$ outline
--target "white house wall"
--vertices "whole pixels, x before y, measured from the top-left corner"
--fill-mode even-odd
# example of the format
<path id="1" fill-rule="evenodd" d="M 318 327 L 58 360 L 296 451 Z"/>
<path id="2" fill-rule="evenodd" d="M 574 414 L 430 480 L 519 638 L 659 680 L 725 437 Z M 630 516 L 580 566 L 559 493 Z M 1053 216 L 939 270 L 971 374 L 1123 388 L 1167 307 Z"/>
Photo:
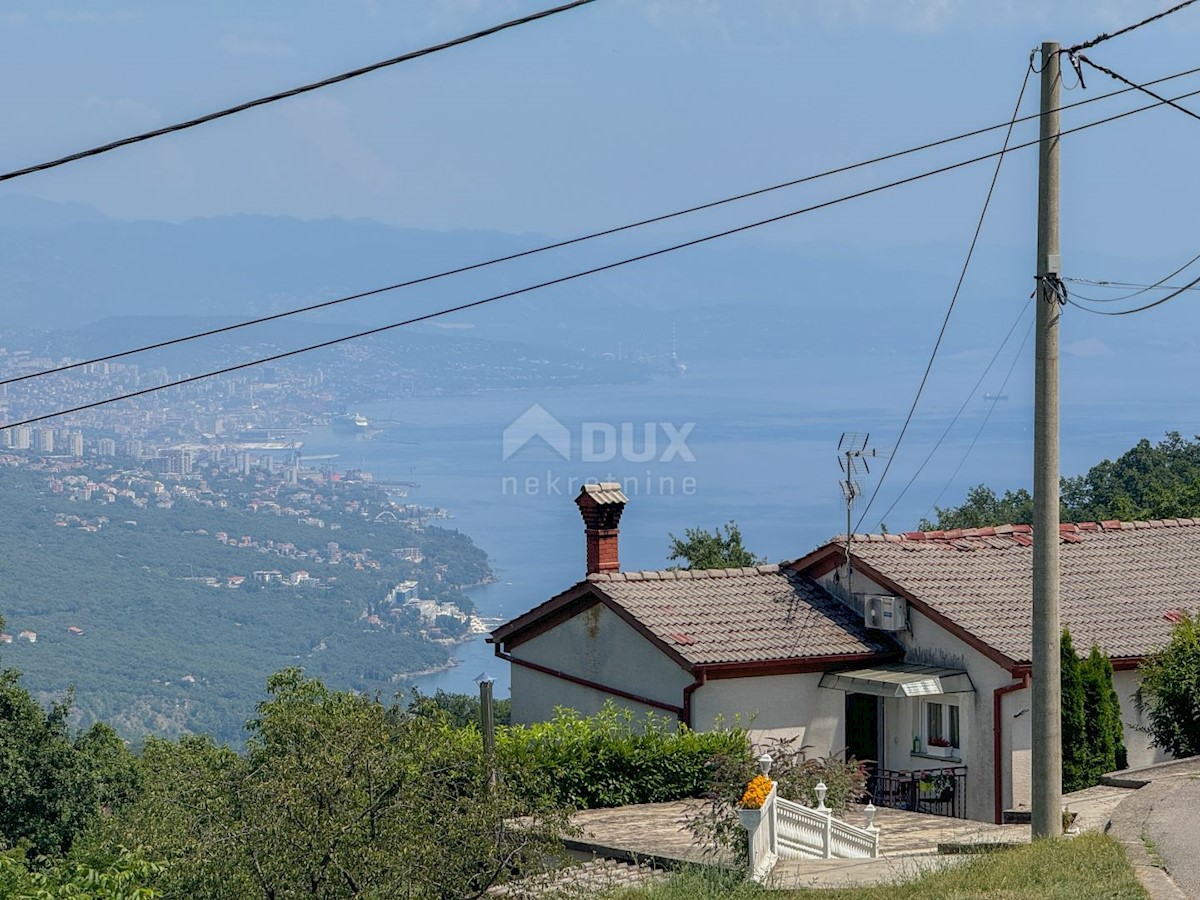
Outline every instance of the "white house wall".
<path id="1" fill-rule="evenodd" d="M 1146 725 L 1147 717 L 1138 710 L 1136 699 L 1139 683 L 1137 671 L 1126 670 L 1114 673 L 1114 686 L 1120 702 L 1122 721 L 1124 725 L 1124 739 L 1130 768 L 1135 768 L 1169 760 L 1172 756 L 1164 750 L 1150 746 L 1151 736 L 1137 729 Z"/>
<path id="2" fill-rule="evenodd" d="M 645 697 L 673 707 L 682 707 L 683 689 L 694 680 L 688 673 L 607 607 L 598 603 L 550 630 L 519 645 L 512 650 L 513 659 L 529 661 L 601 685 Z M 555 706 L 569 707 L 585 715 L 596 713 L 610 695 L 600 690 L 577 684 L 515 664 L 512 668 L 512 720 L 518 724 L 552 719 Z M 643 712 L 652 708 L 614 696 L 618 704 Z"/>
<path id="3" fill-rule="evenodd" d="M 794 747 L 809 745 L 809 758 L 842 752 L 845 745 L 844 712 L 845 696 L 843 692 L 818 687 L 822 673 L 806 673 L 710 680 L 692 695 L 693 725 L 698 730 L 712 729 L 721 721 L 727 726 L 738 725 L 749 728 L 752 740 L 757 744 L 769 744 L 772 739 L 797 738 Z"/>
<path id="4" fill-rule="evenodd" d="M 909 606 L 909 631 L 893 634 L 906 650 L 905 661 L 967 670 L 975 692 L 943 695 L 942 701 L 960 705 L 961 762 L 912 752 L 915 720 L 914 711 L 919 709 L 918 699 L 890 699 L 884 702 L 884 741 L 881 766 L 897 770 L 918 770 L 964 764 L 967 768 L 967 814 L 970 819 L 990 821 L 994 820 L 993 690 L 1013 683 L 1013 676 L 998 664 Z M 1002 703 L 1002 760 L 1011 760 L 1011 766 L 1002 766 L 1002 801 L 1005 808 L 1028 800 L 1029 767 L 1028 746 L 1020 720 L 1012 717 L 1024 706 L 1028 706 L 1027 692 L 1021 691 L 1006 695 Z M 891 593 L 856 571 L 853 584 L 855 593 Z M 818 580 L 836 596 L 839 590 L 833 571 Z M 847 574 L 843 566 L 837 570 L 843 584 Z"/>

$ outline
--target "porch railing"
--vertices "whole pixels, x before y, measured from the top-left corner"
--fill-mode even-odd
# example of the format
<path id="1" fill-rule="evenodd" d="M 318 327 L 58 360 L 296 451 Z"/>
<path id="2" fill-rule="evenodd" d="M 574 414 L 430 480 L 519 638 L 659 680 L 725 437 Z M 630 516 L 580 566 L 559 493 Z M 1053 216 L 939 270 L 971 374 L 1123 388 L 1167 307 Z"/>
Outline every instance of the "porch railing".
<path id="1" fill-rule="evenodd" d="M 877 806 L 958 818 L 967 818 L 966 776 L 968 771 L 965 765 L 917 770 L 900 770 L 878 769 L 869 777 L 867 786 L 871 801 Z"/>
<path id="2" fill-rule="evenodd" d="M 747 833 L 751 879 L 762 882 L 769 874 L 779 858 L 873 858 L 879 855 L 879 828 L 873 823 L 874 807 L 866 808 L 867 827 L 859 827 L 833 817 L 832 811 L 824 805 L 826 789 L 823 783 L 816 786 L 817 807 L 812 808 L 778 797 L 773 785 L 761 809 L 740 810 L 739 815 Z M 759 758 L 765 774 L 769 773 L 770 757 Z"/>

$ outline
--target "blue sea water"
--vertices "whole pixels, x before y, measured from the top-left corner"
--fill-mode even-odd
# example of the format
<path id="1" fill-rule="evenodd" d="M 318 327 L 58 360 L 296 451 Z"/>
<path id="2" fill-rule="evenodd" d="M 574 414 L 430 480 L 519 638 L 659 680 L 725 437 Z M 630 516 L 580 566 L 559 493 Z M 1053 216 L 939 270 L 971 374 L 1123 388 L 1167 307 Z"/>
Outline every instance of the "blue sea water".
<path id="1" fill-rule="evenodd" d="M 377 478 L 418 482 L 410 501 L 449 509 L 453 517 L 438 524 L 462 530 L 489 554 L 498 581 L 472 592 L 480 615 L 496 620 L 512 619 L 584 577 L 584 530 L 573 500 L 581 480 L 622 480 L 631 499 L 621 523 L 620 558 L 624 569 L 652 569 L 667 566 L 668 534 L 737 520 L 747 547 L 772 561 L 799 557 L 847 527 L 835 449 L 842 431 L 868 432 L 880 452 L 860 478 L 868 498 L 880 478 L 908 404 L 893 402 L 846 408 L 826 379 L 783 358 L 755 361 L 716 361 L 646 383 L 537 391 L 496 391 L 469 396 L 406 398 L 357 408 L 383 430 L 370 439 L 319 428 L 306 437 L 305 453 L 337 453 L 335 469 L 363 466 Z M 914 422 L 862 530 L 877 530 L 881 517 L 911 478 L 913 484 L 884 521 L 891 531 L 912 530 L 945 486 L 940 506 L 960 503 L 968 486 L 983 482 L 1000 489 L 1029 485 L 1032 454 L 1028 389 L 1013 382 L 960 471 L 955 471 L 989 409 L 982 395 L 968 404 L 963 416 L 919 475 L 913 473 L 935 445 L 957 406 L 933 401 Z M 1188 423 L 1173 421 L 1178 405 L 1087 403 L 1080 399 L 1064 410 L 1063 472 L 1083 471 L 1101 458 L 1122 452 L 1144 435 L 1154 439 L 1171 426 L 1188 432 Z M 508 670 L 482 638 L 454 649 L 458 666 L 414 681 L 424 691 L 475 692 L 474 678 L 484 671 L 496 678 L 496 696 L 509 694 Z M 535 404 L 566 430 L 570 459 L 539 437 L 504 459 L 504 431 Z M 912 389 L 906 383 L 855 393 L 884 400 Z"/>

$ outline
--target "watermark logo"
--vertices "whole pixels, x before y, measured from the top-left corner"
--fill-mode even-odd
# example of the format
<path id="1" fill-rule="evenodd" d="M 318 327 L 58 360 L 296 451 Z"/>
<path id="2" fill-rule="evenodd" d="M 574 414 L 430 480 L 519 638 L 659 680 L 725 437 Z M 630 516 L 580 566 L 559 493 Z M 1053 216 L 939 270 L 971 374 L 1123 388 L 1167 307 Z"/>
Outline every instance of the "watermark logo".
<path id="1" fill-rule="evenodd" d="M 502 459 L 506 461 L 536 439 L 539 439 L 560 455 L 564 460 L 571 461 L 571 435 L 569 429 L 539 404 L 534 404 L 503 430 L 502 442 Z"/>
<path id="2" fill-rule="evenodd" d="M 696 459 L 687 442 L 695 426 L 694 421 L 678 425 L 670 422 L 602 422 L 586 421 L 581 423 L 578 438 L 578 460 L 584 463 L 602 463 L 617 460 L 628 463 L 670 462 L 675 461 L 694 463 Z M 575 442 L 570 429 L 538 403 L 534 404 L 503 430 L 502 439 L 502 460 L 506 461 L 538 439 L 566 461 L 572 461 Z"/>

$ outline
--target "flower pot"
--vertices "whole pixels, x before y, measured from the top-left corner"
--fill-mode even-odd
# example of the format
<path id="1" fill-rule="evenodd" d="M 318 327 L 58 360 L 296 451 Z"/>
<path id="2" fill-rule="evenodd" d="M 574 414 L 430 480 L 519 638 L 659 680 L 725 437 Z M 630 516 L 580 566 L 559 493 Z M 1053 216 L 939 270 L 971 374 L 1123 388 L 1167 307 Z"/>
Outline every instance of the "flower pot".
<path id="1" fill-rule="evenodd" d="M 738 814 L 739 818 L 744 828 L 748 831 L 752 831 L 756 829 L 761 822 L 763 814 L 762 808 L 754 809 L 750 809 L 738 808 Z"/>

